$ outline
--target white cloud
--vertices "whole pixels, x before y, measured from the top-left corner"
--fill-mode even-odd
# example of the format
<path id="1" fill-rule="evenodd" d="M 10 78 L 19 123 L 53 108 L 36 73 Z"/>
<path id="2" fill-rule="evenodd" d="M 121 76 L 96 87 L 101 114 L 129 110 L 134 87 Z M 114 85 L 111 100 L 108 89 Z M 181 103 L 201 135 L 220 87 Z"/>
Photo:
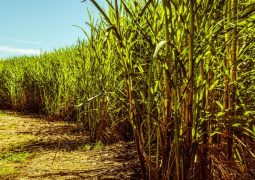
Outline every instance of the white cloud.
<path id="1" fill-rule="evenodd" d="M 0 44 L 0 52 L 5 52 L 18 54 L 25 55 L 38 55 L 42 52 L 40 50 L 36 49 L 28 49 L 18 48 L 7 46 L 1 46 Z"/>
<path id="2" fill-rule="evenodd" d="M 11 41 L 19 43 L 28 44 L 36 45 L 40 45 L 40 43 L 35 41 L 30 41 L 18 39 L 10 39 Z"/>
<path id="3" fill-rule="evenodd" d="M 36 45 L 40 45 L 40 43 L 36 41 L 32 41 L 26 40 L 15 38 L 9 38 L 1 36 L 0 35 L 0 39 L 5 39 L 3 40 L 11 41 L 17 43 L 27 44 Z"/>

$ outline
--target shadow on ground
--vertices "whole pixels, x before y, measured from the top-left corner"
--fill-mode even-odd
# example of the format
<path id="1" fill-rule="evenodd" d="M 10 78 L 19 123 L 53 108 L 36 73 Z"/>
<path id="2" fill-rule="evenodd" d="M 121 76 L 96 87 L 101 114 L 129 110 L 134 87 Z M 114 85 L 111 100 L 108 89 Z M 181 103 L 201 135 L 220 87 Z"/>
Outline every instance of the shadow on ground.
<path id="1" fill-rule="evenodd" d="M 6 114 L 5 116 L 0 117 L 0 122 L 1 126 L 5 126 L 3 131 L 0 130 L 0 133 L 16 135 L 22 135 L 24 134 L 38 137 L 37 140 L 24 142 L 18 146 L 11 145 L 3 150 L 7 152 L 28 152 L 33 155 L 24 163 L 20 164 L 17 168 L 17 172 L 4 176 L 0 176 L 1 179 L 85 179 L 141 179 L 140 171 L 137 160 L 134 144 L 121 142 L 107 146 L 102 146 L 96 149 L 89 142 L 89 137 L 82 129 L 77 126 L 77 124 L 58 121 L 51 121 L 38 117 L 19 115 Z M 13 141 L 12 144 L 16 144 Z"/>

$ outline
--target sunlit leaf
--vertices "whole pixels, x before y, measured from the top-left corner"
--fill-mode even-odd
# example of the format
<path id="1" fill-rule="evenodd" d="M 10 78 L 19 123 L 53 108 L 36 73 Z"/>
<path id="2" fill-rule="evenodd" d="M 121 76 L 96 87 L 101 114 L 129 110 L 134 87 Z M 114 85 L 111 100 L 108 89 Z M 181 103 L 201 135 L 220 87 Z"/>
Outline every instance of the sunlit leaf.
<path id="1" fill-rule="evenodd" d="M 157 45 L 153 55 L 153 59 L 154 57 L 155 59 L 158 54 L 160 50 L 163 46 L 164 45 L 168 42 L 165 40 L 162 41 L 157 44 L 159 45 Z"/>

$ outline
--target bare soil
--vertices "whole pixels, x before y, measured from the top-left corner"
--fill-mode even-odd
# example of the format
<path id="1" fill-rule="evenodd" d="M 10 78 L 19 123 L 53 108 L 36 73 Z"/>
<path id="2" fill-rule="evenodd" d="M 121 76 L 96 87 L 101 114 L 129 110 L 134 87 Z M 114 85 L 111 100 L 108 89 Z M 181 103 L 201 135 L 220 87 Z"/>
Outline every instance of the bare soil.
<path id="1" fill-rule="evenodd" d="M 58 179 L 56 180 L 66 179 L 141 179 L 140 172 L 133 143 L 127 143 L 121 142 L 111 145 L 104 145 L 101 143 L 90 144 L 88 135 L 81 130 L 76 123 L 69 123 L 62 121 L 51 121 L 44 118 L 28 115 L 24 115 L 8 112 L 0 112 L 0 179 L 22 180 L 33 179 L 39 180 L 42 179 Z"/>

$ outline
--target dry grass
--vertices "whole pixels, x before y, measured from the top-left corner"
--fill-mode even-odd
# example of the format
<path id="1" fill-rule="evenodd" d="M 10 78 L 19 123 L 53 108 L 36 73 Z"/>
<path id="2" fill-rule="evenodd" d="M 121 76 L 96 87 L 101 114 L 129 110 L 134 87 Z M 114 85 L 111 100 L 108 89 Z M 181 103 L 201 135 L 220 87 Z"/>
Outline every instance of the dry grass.
<path id="1" fill-rule="evenodd" d="M 0 177 L 4 179 L 89 179 L 105 179 L 109 178 L 116 179 L 130 179 L 139 177 L 133 169 L 137 169 L 137 165 L 134 148 L 132 144 L 126 144 L 122 143 L 106 146 L 100 143 L 94 144 L 88 144 L 89 139 L 76 125 L 68 123 L 56 121 L 54 122 L 43 119 L 24 116 L 7 114 L 8 115 L 0 116 L 0 132 L 1 142 L 0 140 L 1 157 L 5 154 L 11 154 L 16 157 L 20 158 L 21 160 L 16 161 L 9 158 L 0 158 Z M 28 154 L 25 158 L 21 159 L 22 154 Z"/>

